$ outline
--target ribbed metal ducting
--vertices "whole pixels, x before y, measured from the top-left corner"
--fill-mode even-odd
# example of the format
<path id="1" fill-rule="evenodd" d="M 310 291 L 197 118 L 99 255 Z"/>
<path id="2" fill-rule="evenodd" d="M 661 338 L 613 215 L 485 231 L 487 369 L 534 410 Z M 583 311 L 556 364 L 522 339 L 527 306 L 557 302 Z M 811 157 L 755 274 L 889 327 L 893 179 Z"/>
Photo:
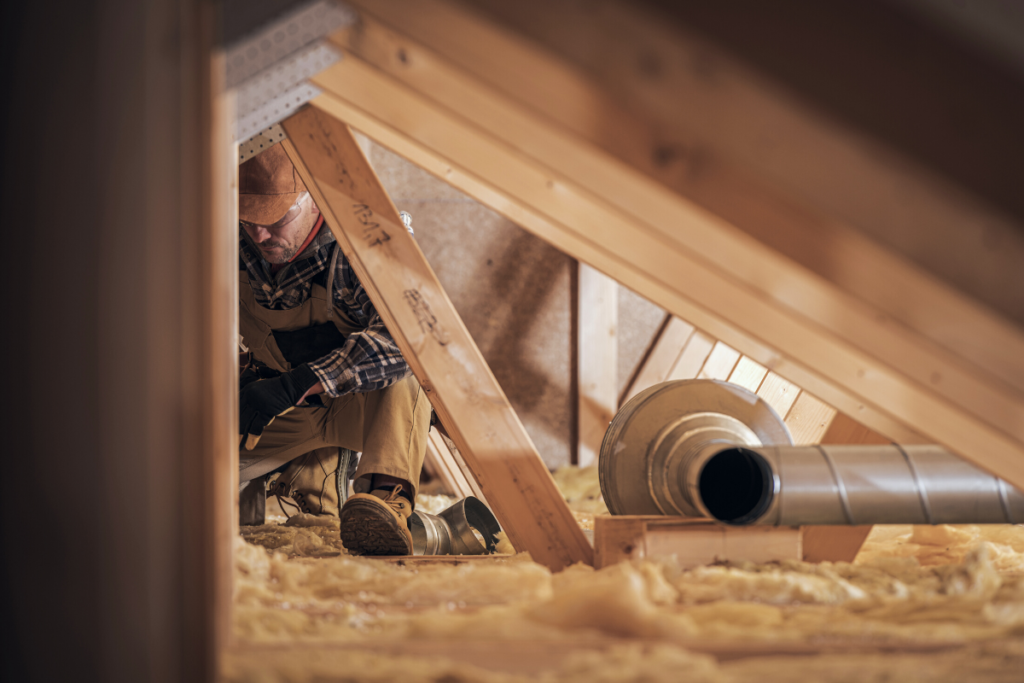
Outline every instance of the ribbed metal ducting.
<path id="1" fill-rule="evenodd" d="M 664 383 L 639 394 L 619 411 L 606 433 L 600 456 L 601 487 L 612 514 L 659 514 L 708 517 L 733 525 L 1024 523 L 1024 496 L 1019 490 L 938 446 L 794 446 L 782 420 L 762 399 L 741 387 L 711 380 L 688 380 Z"/>

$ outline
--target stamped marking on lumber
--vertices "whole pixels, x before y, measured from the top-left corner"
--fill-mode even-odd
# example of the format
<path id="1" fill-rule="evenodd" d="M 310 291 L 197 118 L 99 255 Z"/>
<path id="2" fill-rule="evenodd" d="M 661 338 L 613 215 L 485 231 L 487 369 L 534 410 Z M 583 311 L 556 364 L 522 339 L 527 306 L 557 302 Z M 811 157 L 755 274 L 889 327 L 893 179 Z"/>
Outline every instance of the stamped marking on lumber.
<path id="1" fill-rule="evenodd" d="M 391 239 L 390 235 L 386 231 L 379 221 L 374 220 L 375 216 L 371 208 L 365 204 L 358 203 L 353 205 L 354 213 L 355 216 L 362 226 L 362 236 L 370 247 L 380 246 Z"/>
<path id="2" fill-rule="evenodd" d="M 429 305 L 423 298 L 418 289 L 409 289 L 404 291 L 404 298 L 409 304 L 416 317 L 423 332 L 430 335 L 442 346 L 446 346 L 450 340 L 448 335 L 431 310 Z"/>

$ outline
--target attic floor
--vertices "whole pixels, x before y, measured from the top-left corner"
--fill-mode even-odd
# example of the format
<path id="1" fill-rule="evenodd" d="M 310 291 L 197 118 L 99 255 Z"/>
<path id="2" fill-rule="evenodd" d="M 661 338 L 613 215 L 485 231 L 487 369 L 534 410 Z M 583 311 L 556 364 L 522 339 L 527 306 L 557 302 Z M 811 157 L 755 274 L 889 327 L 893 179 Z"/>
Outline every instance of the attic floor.
<path id="1" fill-rule="evenodd" d="M 668 562 L 624 563 L 598 571 L 578 566 L 553 575 L 524 554 L 479 558 L 455 564 L 404 564 L 350 556 L 341 548 L 336 522 L 282 516 L 245 533 L 235 552 L 235 647 L 223 662 L 225 681 L 297 681 L 678 681 L 1019 681 L 1024 664 L 1024 530 L 1018 526 L 877 526 L 853 564 L 785 562 L 760 565 L 738 562 L 682 571 Z M 583 525 L 602 507 L 594 471 L 561 469 L 555 477 Z M 446 507 L 445 497 L 421 496 L 417 505 L 428 512 Z"/>

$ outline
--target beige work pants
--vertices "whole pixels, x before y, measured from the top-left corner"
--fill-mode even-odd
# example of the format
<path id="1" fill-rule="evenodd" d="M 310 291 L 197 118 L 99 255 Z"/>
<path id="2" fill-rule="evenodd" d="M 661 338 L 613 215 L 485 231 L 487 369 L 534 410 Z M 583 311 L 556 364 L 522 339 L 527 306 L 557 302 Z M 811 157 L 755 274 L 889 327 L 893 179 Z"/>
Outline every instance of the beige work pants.
<path id="1" fill-rule="evenodd" d="M 244 482 L 267 474 L 287 462 L 318 448 L 330 446 L 341 447 L 362 452 L 355 475 L 354 488 L 357 492 L 370 490 L 368 475 L 381 473 L 410 482 L 415 496 L 424 459 L 431 411 L 430 404 L 414 376 L 410 376 L 382 390 L 333 398 L 322 395 L 327 404 L 325 408 L 302 407 L 276 418 L 265 430 L 254 450 L 241 449 L 239 453 L 240 466 L 239 479 Z"/>

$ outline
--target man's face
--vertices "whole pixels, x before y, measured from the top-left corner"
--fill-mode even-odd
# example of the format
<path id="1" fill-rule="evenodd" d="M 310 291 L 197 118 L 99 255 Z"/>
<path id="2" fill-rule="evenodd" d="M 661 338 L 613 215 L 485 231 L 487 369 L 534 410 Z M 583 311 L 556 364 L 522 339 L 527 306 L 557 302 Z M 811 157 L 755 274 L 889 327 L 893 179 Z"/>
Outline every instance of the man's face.
<path id="1" fill-rule="evenodd" d="M 242 226 L 259 249 L 265 260 L 272 264 L 281 264 L 291 259 L 302 245 L 316 221 L 319 213 L 307 192 L 302 194 L 299 199 L 280 220 L 271 225 L 262 225 L 241 221 Z"/>

